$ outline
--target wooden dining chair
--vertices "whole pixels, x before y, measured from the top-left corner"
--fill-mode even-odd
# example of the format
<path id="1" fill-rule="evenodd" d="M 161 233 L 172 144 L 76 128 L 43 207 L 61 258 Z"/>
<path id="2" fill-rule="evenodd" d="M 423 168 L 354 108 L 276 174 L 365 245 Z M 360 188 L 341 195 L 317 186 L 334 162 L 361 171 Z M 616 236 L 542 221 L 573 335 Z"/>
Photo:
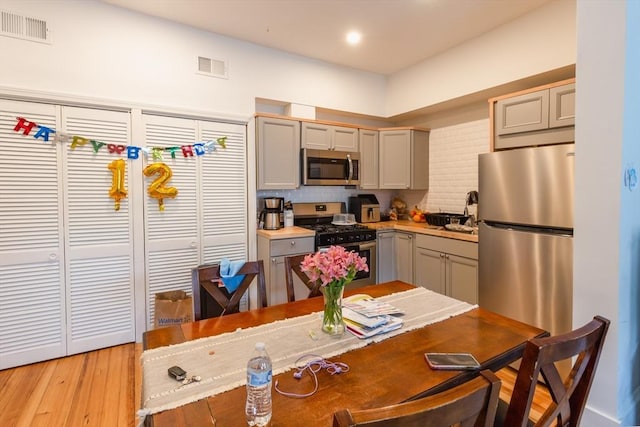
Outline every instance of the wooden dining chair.
<path id="1" fill-rule="evenodd" d="M 263 260 L 246 262 L 236 274 L 245 276 L 238 287 L 234 292 L 229 292 L 225 287 L 221 285 L 220 264 L 205 264 L 192 269 L 192 282 L 194 313 L 194 319 L 199 320 L 239 312 L 239 304 L 255 277 L 257 281 L 257 291 L 259 307 L 267 307 L 267 301 L 265 277 Z"/>
<path id="2" fill-rule="evenodd" d="M 319 280 L 314 282 L 310 280 L 306 273 L 302 271 L 300 265 L 306 255 L 297 255 L 293 256 L 285 257 L 285 271 L 286 289 L 288 302 L 292 302 L 296 300 L 294 286 L 294 274 L 302 281 L 309 290 L 307 297 L 308 298 L 314 297 L 322 295 L 321 288 L 321 281 Z"/>
<path id="3" fill-rule="evenodd" d="M 479 426 L 492 427 L 495 418 L 501 384 L 500 380 L 491 370 L 483 370 L 480 375 L 469 381 L 434 395 L 412 401 L 384 407 L 357 411 L 350 411 L 346 409 L 334 413 L 333 427 L 352 427 L 356 426 L 379 427 L 439 427 L 457 425 L 462 427 Z"/>
<path id="4" fill-rule="evenodd" d="M 501 401 L 496 425 L 513 427 L 530 425 L 539 426 L 579 426 L 581 418 L 595 373 L 610 321 L 600 316 L 596 316 L 589 323 L 571 332 L 550 337 L 532 339 L 527 342 L 508 408 L 503 410 L 507 404 Z M 537 384 L 541 375 L 549 390 L 552 402 L 535 424 L 530 419 L 530 411 Z M 555 363 L 577 357 L 567 378 L 562 378 Z"/>

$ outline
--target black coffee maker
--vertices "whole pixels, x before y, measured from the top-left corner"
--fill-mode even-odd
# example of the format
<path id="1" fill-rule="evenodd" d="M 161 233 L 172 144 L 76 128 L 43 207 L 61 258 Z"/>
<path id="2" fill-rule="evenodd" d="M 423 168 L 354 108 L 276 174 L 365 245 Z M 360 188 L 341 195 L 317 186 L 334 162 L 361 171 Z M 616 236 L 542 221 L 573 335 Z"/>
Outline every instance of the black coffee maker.
<path id="1" fill-rule="evenodd" d="M 263 199 L 263 208 L 260 215 L 260 223 L 263 224 L 261 228 L 268 230 L 276 230 L 283 227 L 284 217 L 284 198 L 276 197 L 268 197 Z"/>

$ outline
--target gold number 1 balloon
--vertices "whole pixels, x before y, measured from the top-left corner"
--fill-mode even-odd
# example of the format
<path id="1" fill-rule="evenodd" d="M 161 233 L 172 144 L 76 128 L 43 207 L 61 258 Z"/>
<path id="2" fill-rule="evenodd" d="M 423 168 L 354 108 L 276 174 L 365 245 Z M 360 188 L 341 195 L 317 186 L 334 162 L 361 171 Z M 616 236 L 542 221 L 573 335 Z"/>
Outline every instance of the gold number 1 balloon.
<path id="1" fill-rule="evenodd" d="M 172 177 L 172 172 L 169 166 L 164 163 L 157 162 L 148 165 L 142 172 L 148 177 L 156 174 L 160 175 L 148 186 L 148 193 L 150 197 L 158 199 L 159 207 L 159 211 L 164 211 L 164 205 L 163 198 L 175 198 L 179 191 L 174 187 L 165 187 L 165 183 Z"/>
<path id="2" fill-rule="evenodd" d="M 115 210 L 118 211 L 120 210 L 120 200 L 127 197 L 127 191 L 125 188 L 125 174 L 126 164 L 123 159 L 119 159 L 111 162 L 107 167 L 112 173 L 112 186 L 109 192 L 109 196 L 115 200 Z"/>

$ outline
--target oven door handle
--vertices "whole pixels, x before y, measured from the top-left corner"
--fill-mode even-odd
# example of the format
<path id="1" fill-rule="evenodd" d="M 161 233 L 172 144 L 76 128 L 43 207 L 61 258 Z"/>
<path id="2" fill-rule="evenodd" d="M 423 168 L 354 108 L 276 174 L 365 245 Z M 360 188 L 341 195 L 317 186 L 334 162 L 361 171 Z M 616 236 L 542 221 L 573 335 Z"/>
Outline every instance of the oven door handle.
<path id="1" fill-rule="evenodd" d="M 368 250 L 374 248 L 376 245 L 376 241 L 373 241 L 369 242 L 359 243 L 359 250 Z"/>

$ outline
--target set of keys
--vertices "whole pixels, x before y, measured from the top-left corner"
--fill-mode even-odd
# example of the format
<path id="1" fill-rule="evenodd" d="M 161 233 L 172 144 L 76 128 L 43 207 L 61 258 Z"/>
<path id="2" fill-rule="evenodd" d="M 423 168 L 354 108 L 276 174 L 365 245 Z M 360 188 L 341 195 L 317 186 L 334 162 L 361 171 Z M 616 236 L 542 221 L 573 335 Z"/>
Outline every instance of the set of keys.
<path id="1" fill-rule="evenodd" d="M 195 375 L 187 378 L 187 372 L 178 366 L 173 366 L 168 369 L 168 374 L 173 378 L 178 381 L 182 381 L 182 386 L 190 384 L 194 382 L 200 382 L 202 377 Z"/>

